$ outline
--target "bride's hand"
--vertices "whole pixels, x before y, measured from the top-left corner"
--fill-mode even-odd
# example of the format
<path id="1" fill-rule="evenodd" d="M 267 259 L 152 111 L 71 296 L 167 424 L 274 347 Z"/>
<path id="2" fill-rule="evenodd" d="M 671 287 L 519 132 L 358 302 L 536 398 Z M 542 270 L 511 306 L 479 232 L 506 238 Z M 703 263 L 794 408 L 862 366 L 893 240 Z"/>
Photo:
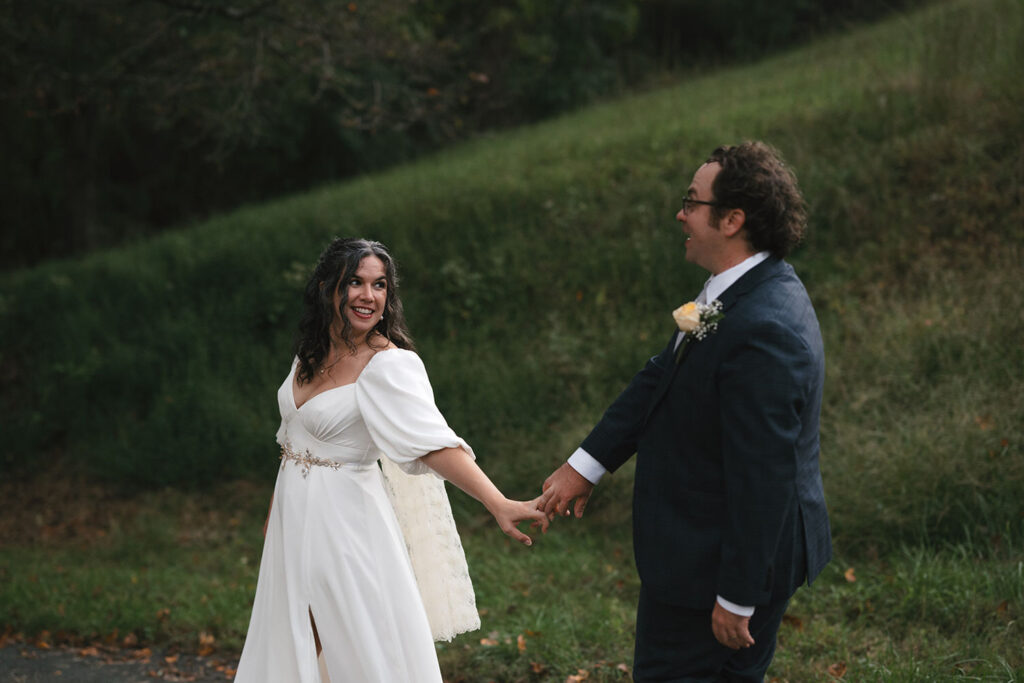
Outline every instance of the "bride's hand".
<path id="1" fill-rule="evenodd" d="M 495 519 L 504 533 L 527 546 L 532 545 L 532 539 L 516 527 L 522 521 L 533 520 L 535 526 L 540 525 L 542 533 L 546 532 L 550 521 L 543 511 L 536 508 L 537 500 L 529 501 L 514 501 L 506 498 L 492 513 Z"/>

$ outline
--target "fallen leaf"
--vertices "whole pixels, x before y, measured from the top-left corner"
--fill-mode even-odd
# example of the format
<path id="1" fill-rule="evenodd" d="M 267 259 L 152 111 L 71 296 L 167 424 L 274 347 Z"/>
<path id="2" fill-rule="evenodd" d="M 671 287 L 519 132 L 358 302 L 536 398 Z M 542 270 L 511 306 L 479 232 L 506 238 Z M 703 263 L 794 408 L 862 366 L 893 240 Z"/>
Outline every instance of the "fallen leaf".
<path id="1" fill-rule="evenodd" d="M 1004 600 L 996 607 L 996 612 L 1000 614 L 1005 614 L 1008 609 L 1008 601 Z"/>
<path id="2" fill-rule="evenodd" d="M 629 673 L 629 669 L 627 665 L 624 663 L 620 663 L 615 667 L 619 670 L 625 673 Z"/>
<path id="3" fill-rule="evenodd" d="M 100 656 L 99 650 L 94 646 L 89 646 L 78 651 L 78 655 L 81 657 L 96 657 Z"/>
<path id="4" fill-rule="evenodd" d="M 975 417 L 975 421 L 978 426 L 980 430 L 986 431 L 991 429 L 995 426 L 995 422 L 991 415 L 981 415 Z"/>
<path id="5" fill-rule="evenodd" d="M 851 567 L 844 572 L 844 577 L 846 581 L 852 583 L 856 581 L 855 570 Z"/>
<path id="6" fill-rule="evenodd" d="M 541 674 L 546 672 L 546 667 L 543 663 L 537 662 L 530 662 L 530 669 L 532 673 Z"/>
<path id="7" fill-rule="evenodd" d="M 480 641 L 480 645 L 488 647 L 497 646 L 499 642 L 495 639 L 491 638 L 482 638 Z"/>
<path id="8" fill-rule="evenodd" d="M 200 646 L 198 652 L 199 656 L 208 656 L 213 653 L 215 644 L 215 638 L 213 635 L 206 632 L 200 632 L 199 637 L 199 642 Z"/>
<path id="9" fill-rule="evenodd" d="M 828 667 L 828 673 L 836 678 L 842 678 L 845 674 L 847 670 L 847 666 L 845 662 L 841 661 L 833 664 Z"/>
<path id="10" fill-rule="evenodd" d="M 804 625 L 802 621 L 799 617 L 788 614 L 783 615 L 783 622 L 798 631 L 802 631 L 804 629 Z"/>
<path id="11" fill-rule="evenodd" d="M 178 658 L 179 658 L 178 655 L 173 655 L 169 656 L 165 656 L 164 658 L 165 662 L 169 664 L 173 664 L 177 662 Z"/>
<path id="12" fill-rule="evenodd" d="M 517 637 L 517 648 L 519 652 L 526 652 L 526 643 L 525 638 L 521 633 Z"/>

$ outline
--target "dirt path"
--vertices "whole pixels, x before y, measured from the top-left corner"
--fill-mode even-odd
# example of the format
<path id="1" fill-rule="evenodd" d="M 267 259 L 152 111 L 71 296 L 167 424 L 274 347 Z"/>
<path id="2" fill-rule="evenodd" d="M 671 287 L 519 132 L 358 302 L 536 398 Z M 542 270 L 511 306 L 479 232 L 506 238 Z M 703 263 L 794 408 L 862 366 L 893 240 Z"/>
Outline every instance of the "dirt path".
<path id="1" fill-rule="evenodd" d="M 95 651 L 95 648 L 65 648 L 40 649 L 24 643 L 13 642 L 0 649 L 0 683 L 153 683 L 157 681 L 170 681 L 204 683 L 221 683 L 232 680 L 236 661 L 213 658 L 203 658 L 192 655 L 170 655 L 160 652 L 153 653 L 148 657 L 141 651 L 129 656 Z"/>

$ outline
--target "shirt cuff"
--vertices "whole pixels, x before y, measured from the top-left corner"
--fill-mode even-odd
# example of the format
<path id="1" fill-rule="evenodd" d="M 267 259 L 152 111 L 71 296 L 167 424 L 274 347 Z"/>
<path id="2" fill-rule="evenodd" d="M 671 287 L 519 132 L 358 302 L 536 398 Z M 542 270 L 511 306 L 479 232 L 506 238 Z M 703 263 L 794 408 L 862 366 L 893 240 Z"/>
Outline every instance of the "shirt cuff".
<path id="1" fill-rule="evenodd" d="M 607 471 L 605 467 L 582 448 L 578 448 L 568 459 L 568 464 L 578 473 L 591 483 L 596 485 Z"/>
<path id="2" fill-rule="evenodd" d="M 726 610 L 736 615 L 744 617 L 751 617 L 755 611 L 755 606 L 744 606 L 738 605 L 727 600 L 720 596 L 717 596 L 717 603 Z"/>

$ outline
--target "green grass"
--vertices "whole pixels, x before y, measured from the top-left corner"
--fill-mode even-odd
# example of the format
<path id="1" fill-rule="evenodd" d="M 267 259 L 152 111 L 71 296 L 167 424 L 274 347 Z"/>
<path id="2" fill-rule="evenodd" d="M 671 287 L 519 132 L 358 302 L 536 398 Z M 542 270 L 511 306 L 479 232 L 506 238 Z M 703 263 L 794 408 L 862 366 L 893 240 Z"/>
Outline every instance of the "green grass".
<path id="1" fill-rule="evenodd" d="M 16 534 L 0 544 L 0 621 L 25 631 L 132 632 L 147 640 L 188 644 L 204 630 L 230 651 L 244 636 L 259 550 L 258 532 L 275 467 L 276 387 L 285 374 L 302 282 L 321 245 L 334 234 L 358 234 L 387 242 L 400 262 L 407 313 L 441 406 L 451 424 L 474 445 L 483 466 L 509 495 L 532 496 L 545 476 L 577 445 L 604 408 L 671 330 L 667 312 L 698 290 L 705 274 L 684 263 L 675 210 L 693 170 L 716 144 L 759 137 L 778 145 L 796 170 L 812 208 L 812 233 L 792 260 L 814 299 L 826 341 L 827 377 L 822 419 L 822 465 L 838 557 L 815 588 L 799 592 L 783 632 L 772 675 L 789 681 L 830 680 L 829 667 L 846 666 L 845 680 L 1019 680 L 1024 670 L 1021 581 L 1024 516 L 1019 500 L 1024 477 L 1024 296 L 1020 287 L 1024 250 L 1024 5 L 1021 0 L 949 2 L 741 68 L 720 70 L 539 125 L 475 141 L 398 169 L 237 212 L 140 244 L 1 276 L 0 281 L 0 405 L 6 442 L 0 460 L 4 478 L 18 483 L 56 460 L 64 474 L 83 473 L 132 503 L 94 521 L 107 535 L 81 544 Z M 619 680 L 630 655 L 635 581 L 629 539 L 629 472 L 603 481 L 583 523 L 560 524 L 532 550 L 508 546 L 464 495 L 452 494 L 485 617 L 483 630 L 442 647 L 442 662 L 451 679 L 560 680 L 584 667 L 593 680 Z M 207 509 L 209 536 L 195 535 L 188 507 Z M 46 511 L 49 501 L 13 495 L 29 485 L 11 484 L 12 500 Z M 240 477 L 260 484 L 225 498 L 220 489 Z"/>
<path id="2" fill-rule="evenodd" d="M 44 482 L 27 487 L 48 503 L 39 511 L 32 510 L 18 491 L 6 489 L 6 499 L 19 501 L 19 511 L 5 521 L 5 543 L 0 548 L 0 604 L 4 604 L 0 622 L 29 634 L 58 631 L 88 640 L 119 640 L 132 633 L 143 643 L 171 644 L 195 650 L 200 631 L 213 636 L 228 652 L 241 648 L 262 547 L 259 524 L 269 499 L 268 489 L 240 483 L 221 487 L 216 496 L 183 497 L 171 489 L 134 500 L 113 501 L 94 492 L 82 495 Z M 70 520 L 70 528 L 60 528 Z"/>
<path id="3" fill-rule="evenodd" d="M 145 502 L 134 515 L 124 509 L 96 528 L 91 541 L 0 548 L 0 604 L 4 605 L 4 620 L 27 634 L 60 630 L 92 640 L 120 640 L 132 633 L 141 644 L 170 644 L 196 650 L 200 633 L 214 638 L 219 657 L 237 652 L 244 637 L 261 546 L 259 528 L 270 487 L 226 486 L 211 496 L 166 491 Z M 952 679 L 1014 681 L 1024 672 L 1020 616 L 1024 601 L 1024 564 L 1019 546 L 982 540 L 930 549 L 907 545 L 875 558 L 849 553 L 838 556 L 811 589 L 798 591 L 780 634 L 778 655 L 769 674 L 787 681 L 830 680 L 829 667 L 845 666 L 847 680 L 919 681 Z M 616 503 L 629 494 L 628 482 L 611 481 L 599 488 L 584 521 L 561 521 L 530 550 L 508 541 L 484 514 L 458 515 L 482 616 L 482 629 L 438 646 L 445 677 L 469 682 L 560 680 L 583 669 L 596 681 L 629 680 L 618 665 L 630 666 L 635 601 L 638 589 L 630 545 L 629 520 Z"/>

